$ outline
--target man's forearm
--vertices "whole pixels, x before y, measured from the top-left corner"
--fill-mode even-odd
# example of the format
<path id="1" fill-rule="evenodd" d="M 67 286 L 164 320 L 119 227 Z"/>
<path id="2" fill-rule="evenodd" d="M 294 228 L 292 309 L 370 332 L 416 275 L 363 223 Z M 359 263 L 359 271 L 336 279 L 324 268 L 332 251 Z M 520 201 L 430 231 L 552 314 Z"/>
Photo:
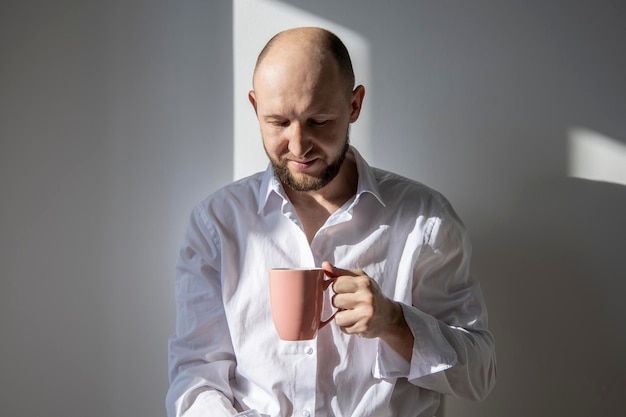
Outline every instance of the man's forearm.
<path id="1" fill-rule="evenodd" d="M 379 337 L 388 345 L 408 362 L 411 363 L 414 341 L 414 337 L 405 319 L 403 310 L 399 303 L 391 301 L 391 310 L 389 325 L 384 333 Z"/>

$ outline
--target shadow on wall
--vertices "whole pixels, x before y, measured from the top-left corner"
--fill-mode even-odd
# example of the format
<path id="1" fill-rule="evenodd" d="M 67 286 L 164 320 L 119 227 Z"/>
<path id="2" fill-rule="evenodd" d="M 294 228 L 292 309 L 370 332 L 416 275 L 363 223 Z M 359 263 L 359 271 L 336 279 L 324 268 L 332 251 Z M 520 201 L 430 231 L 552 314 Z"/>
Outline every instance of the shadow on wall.
<path id="1" fill-rule="evenodd" d="M 569 131 L 569 177 L 562 175 L 545 175 L 528 181 L 515 189 L 515 194 L 504 215 L 479 219 L 481 226 L 475 235 L 474 272 L 480 277 L 489 305 L 491 327 L 496 336 L 500 378 L 492 395 L 481 405 L 451 399 L 447 401 L 447 416 L 564 416 L 615 415 L 626 407 L 626 399 L 622 393 L 626 380 L 626 336 L 623 332 L 626 314 L 623 298 L 626 293 L 626 217 L 626 188 L 623 184 L 626 164 L 623 159 L 625 143 L 589 130 L 577 128 Z"/>
<path id="2" fill-rule="evenodd" d="M 519 198 L 507 222 L 492 229 L 481 237 L 480 253 L 476 255 L 475 271 L 484 278 L 491 313 L 496 312 L 491 321 L 498 345 L 500 378 L 492 397 L 481 405 L 456 402 L 452 408 L 458 411 L 474 410 L 476 416 L 571 416 L 612 415 L 626 407 L 626 401 L 622 392 L 626 382 L 626 337 L 624 333 L 624 297 L 626 290 L 624 216 L 626 212 L 626 186 L 569 178 L 559 178 L 533 184 L 519 192 Z"/>

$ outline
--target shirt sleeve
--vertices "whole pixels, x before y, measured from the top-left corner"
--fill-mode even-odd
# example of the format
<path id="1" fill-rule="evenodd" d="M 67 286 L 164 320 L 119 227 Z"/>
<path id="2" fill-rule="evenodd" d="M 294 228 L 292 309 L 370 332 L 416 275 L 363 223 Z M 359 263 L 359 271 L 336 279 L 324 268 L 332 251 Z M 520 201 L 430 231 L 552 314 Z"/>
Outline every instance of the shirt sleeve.
<path id="1" fill-rule="evenodd" d="M 233 404 L 233 397 L 229 383 L 233 376 L 235 365 L 235 357 L 225 316 L 222 299 L 219 260 L 219 242 L 206 220 L 202 218 L 203 211 L 198 207 L 193 211 L 176 266 L 175 289 L 176 313 L 176 329 L 169 341 L 169 372 L 170 386 L 166 399 L 167 417 L 222 417 L 239 415 Z"/>
<path id="2" fill-rule="evenodd" d="M 494 340 L 487 327 L 487 311 L 479 284 L 470 273 L 471 246 L 466 230 L 450 206 L 445 204 L 443 214 L 431 218 L 428 233 L 414 260 L 413 271 L 412 305 L 402 304 L 405 319 L 414 336 L 413 352 L 411 362 L 407 363 L 380 340 L 377 363 L 374 367 L 374 375 L 380 377 L 405 377 L 412 383 L 423 388 L 463 398 L 478 400 L 485 398 L 495 383 L 496 369 Z"/>

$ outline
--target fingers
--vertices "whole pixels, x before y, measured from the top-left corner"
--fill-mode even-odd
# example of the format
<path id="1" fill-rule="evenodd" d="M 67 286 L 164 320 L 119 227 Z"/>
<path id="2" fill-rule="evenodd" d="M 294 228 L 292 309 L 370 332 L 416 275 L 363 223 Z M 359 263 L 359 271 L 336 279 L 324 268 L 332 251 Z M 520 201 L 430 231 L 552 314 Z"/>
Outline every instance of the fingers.
<path id="1" fill-rule="evenodd" d="M 334 279 L 333 285 L 332 287 L 335 294 L 333 302 L 337 308 L 338 306 L 334 302 L 339 295 L 348 294 L 361 293 L 362 296 L 364 292 L 369 292 L 373 281 L 361 270 L 349 270 L 338 268 L 333 265 L 329 262 L 323 262 L 322 267 L 326 275 Z M 351 297 L 346 297 L 340 296 L 340 300 L 346 299 L 346 308 L 349 308 L 348 304 Z"/>
<path id="2" fill-rule="evenodd" d="M 342 310 L 337 313 L 335 317 L 335 322 L 343 332 L 350 334 L 356 334 L 367 335 L 370 329 L 370 324 L 374 314 L 372 306 L 359 306 L 359 307 L 351 309 Z"/>
<path id="3" fill-rule="evenodd" d="M 374 322 L 376 301 L 374 295 L 378 293 L 375 282 L 361 270 L 349 270 L 338 268 L 328 262 L 323 262 L 322 267 L 327 275 L 335 279 L 333 286 L 334 295 L 332 299 L 332 304 L 339 310 L 335 317 L 335 322 L 345 333 L 352 334 L 357 334 L 363 337 L 369 337 L 370 325 Z"/>
<path id="4" fill-rule="evenodd" d="M 332 301 L 334 306 L 339 309 L 342 314 L 337 324 L 341 326 L 350 326 L 349 322 L 354 322 L 364 320 L 368 321 L 372 319 L 375 313 L 374 307 L 376 303 L 374 294 L 369 289 L 369 281 L 367 284 L 362 280 L 357 281 L 348 279 L 343 280 L 337 279 L 336 284 L 335 294 Z"/>
<path id="5" fill-rule="evenodd" d="M 412 346 L 413 342 L 407 342 L 403 340 L 414 339 L 404 319 L 402 308 L 399 303 L 385 296 L 381 289 L 376 282 L 361 270 L 349 270 L 338 268 L 328 262 L 323 262 L 322 267 L 327 275 L 334 279 L 333 287 L 334 295 L 331 303 L 339 310 L 335 316 L 335 323 L 343 332 L 368 338 L 380 337 L 384 340 L 397 340 L 398 328 L 403 338 L 402 346 Z"/>
<path id="6" fill-rule="evenodd" d="M 355 277 L 341 276 L 336 279 L 333 285 L 333 290 L 335 294 L 333 301 L 336 307 L 345 309 L 357 307 L 359 305 L 374 305 L 373 282 L 368 276 L 359 276 Z"/>
<path id="7" fill-rule="evenodd" d="M 336 293 L 346 293 L 355 292 L 357 289 L 357 282 L 353 280 L 360 277 L 360 280 L 369 281 L 369 277 L 361 270 L 350 270 L 338 268 L 333 265 L 329 262 L 326 261 L 322 263 L 322 268 L 328 277 L 335 278 L 335 282 L 333 284 L 333 291 Z"/>

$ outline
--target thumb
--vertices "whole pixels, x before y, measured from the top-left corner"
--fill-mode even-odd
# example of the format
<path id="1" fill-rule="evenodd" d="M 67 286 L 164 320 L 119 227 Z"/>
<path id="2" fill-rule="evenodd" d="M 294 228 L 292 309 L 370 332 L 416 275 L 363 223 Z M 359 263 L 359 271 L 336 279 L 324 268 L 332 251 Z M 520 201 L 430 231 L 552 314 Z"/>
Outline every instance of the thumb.
<path id="1" fill-rule="evenodd" d="M 356 275 L 354 271 L 346 270 L 347 269 L 338 268 L 329 262 L 325 260 L 322 264 L 322 268 L 325 274 L 331 278 L 335 278 L 339 276 L 354 276 Z"/>

